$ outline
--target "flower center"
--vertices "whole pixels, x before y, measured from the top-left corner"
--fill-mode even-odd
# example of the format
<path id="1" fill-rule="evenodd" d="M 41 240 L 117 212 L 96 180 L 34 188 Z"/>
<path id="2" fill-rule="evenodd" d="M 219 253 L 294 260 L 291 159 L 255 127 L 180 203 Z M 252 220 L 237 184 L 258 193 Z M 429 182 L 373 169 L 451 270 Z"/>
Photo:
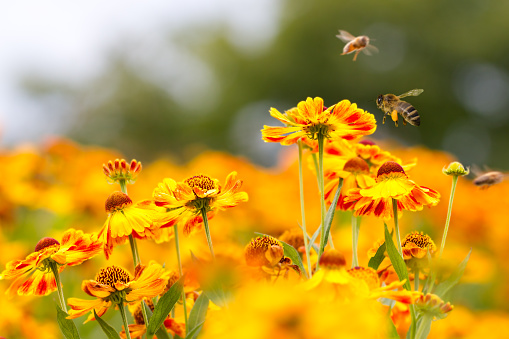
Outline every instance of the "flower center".
<path id="1" fill-rule="evenodd" d="M 330 250 L 325 251 L 320 258 L 319 263 L 320 267 L 328 269 L 339 269 L 346 266 L 346 262 L 345 258 L 342 253 L 334 249 L 330 249 Z"/>
<path id="2" fill-rule="evenodd" d="M 109 267 L 101 269 L 97 275 L 95 279 L 98 283 L 110 286 L 114 288 L 116 283 L 123 283 L 125 284 L 131 281 L 132 279 L 129 273 L 124 269 L 120 267 L 116 266 L 109 266 Z"/>
<path id="3" fill-rule="evenodd" d="M 344 166 L 343 170 L 346 171 L 353 173 L 369 173 L 369 166 L 366 161 L 359 157 L 354 157 L 347 161 Z"/>
<path id="4" fill-rule="evenodd" d="M 435 251 L 436 247 L 432 239 L 427 235 L 416 231 L 409 234 L 404 238 L 402 245 L 402 247 L 405 247 L 408 243 L 412 243 L 419 247 L 419 248 L 426 249 L 429 247 L 431 251 Z"/>
<path id="5" fill-rule="evenodd" d="M 106 212 L 114 212 L 114 211 L 123 209 L 132 205 L 132 201 L 127 194 L 124 193 L 119 191 L 116 191 L 111 194 L 107 199 L 105 204 L 105 208 Z"/>
<path id="6" fill-rule="evenodd" d="M 380 284 L 377 272 L 373 269 L 368 267 L 369 268 L 361 267 L 356 267 L 349 269 L 347 272 L 353 277 L 357 279 L 362 280 L 366 282 L 370 290 L 377 288 L 381 285 Z"/>
<path id="7" fill-rule="evenodd" d="M 55 245 L 60 245 L 60 244 L 56 239 L 48 237 L 44 237 L 46 238 L 42 238 L 36 245 L 35 248 L 35 252 L 38 252 L 50 246 Z"/>
<path id="8" fill-rule="evenodd" d="M 396 162 L 392 161 L 388 161 L 381 165 L 377 173 L 377 176 L 376 181 L 378 182 L 382 181 L 386 179 L 392 179 L 404 177 L 407 178 L 407 176 L 404 170 L 401 165 Z"/>
<path id="9" fill-rule="evenodd" d="M 207 191 L 212 190 L 217 188 L 216 184 L 213 179 L 207 176 L 203 175 L 196 175 L 189 178 L 184 181 L 188 186 L 193 187 L 198 187 L 202 189 Z"/>

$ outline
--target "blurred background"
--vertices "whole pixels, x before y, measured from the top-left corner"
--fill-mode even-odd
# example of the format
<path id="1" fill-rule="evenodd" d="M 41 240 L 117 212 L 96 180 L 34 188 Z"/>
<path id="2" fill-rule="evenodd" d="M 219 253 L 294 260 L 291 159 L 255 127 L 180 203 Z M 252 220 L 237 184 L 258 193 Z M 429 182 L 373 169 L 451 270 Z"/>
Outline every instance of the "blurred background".
<path id="1" fill-rule="evenodd" d="M 175 2 L 171 1 L 73 1 L 54 0 L 45 2 L 21 1 L 4 4 L 0 18 L 0 120 L 2 145 L 9 146 L 25 142 L 41 142 L 49 135 L 63 135 L 86 145 L 98 145 L 118 149 L 127 157 L 147 161 L 163 156 L 183 163 L 206 149 L 222 150 L 245 156 L 264 166 L 274 165 L 281 147 L 262 143 L 259 130 L 266 124 L 277 124 L 268 114 L 269 107 L 287 110 L 308 97 L 321 96 L 328 106 L 346 98 L 373 113 L 381 123 L 382 115 L 374 101 L 379 94 L 393 93 L 398 95 L 414 88 L 424 88 L 422 96 L 406 98 L 421 114 L 421 127 L 379 125 L 374 138 L 397 140 L 405 145 L 421 145 L 450 152 L 466 163 L 502 170 L 509 167 L 507 131 L 509 124 L 509 23 L 506 18 L 509 2 L 488 0 L 406 2 L 396 1 L 335 1 L 227 0 Z M 368 35 L 381 52 L 371 57 L 361 54 L 354 63 L 351 55 L 340 56 L 344 43 L 335 37 L 339 28 L 355 35 Z"/>

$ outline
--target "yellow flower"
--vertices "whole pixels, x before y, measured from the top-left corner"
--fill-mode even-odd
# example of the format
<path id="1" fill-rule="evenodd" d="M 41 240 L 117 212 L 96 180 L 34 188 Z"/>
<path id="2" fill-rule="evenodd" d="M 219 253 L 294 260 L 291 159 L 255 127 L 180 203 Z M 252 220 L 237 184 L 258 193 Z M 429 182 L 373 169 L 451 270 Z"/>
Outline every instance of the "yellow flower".
<path id="1" fill-rule="evenodd" d="M 101 269 L 94 280 L 87 280 L 82 282 L 82 289 L 91 296 L 96 297 L 96 300 L 86 300 L 75 298 L 69 298 L 68 303 L 71 308 L 68 319 L 74 319 L 94 310 L 100 318 L 107 311 L 110 306 L 119 304 L 122 308 L 125 303 L 132 304 L 138 302 L 144 298 L 152 298 L 157 296 L 163 292 L 166 286 L 168 278 L 164 270 L 159 264 L 152 263 L 147 266 L 138 265 L 135 270 L 135 274 L 134 278 L 123 268 L 116 266 L 111 266 Z M 94 319 L 93 313 L 88 317 L 87 321 Z"/>
<path id="2" fill-rule="evenodd" d="M 105 208 L 108 214 L 105 224 L 98 234 L 99 239 L 104 243 L 104 252 L 107 259 L 109 258 L 115 246 L 125 243 L 131 234 L 136 238 L 142 239 L 163 236 L 159 230 L 158 232 L 159 223 L 155 222 L 163 215 L 163 211 L 148 201 L 144 201 L 134 204 L 127 194 L 118 191 L 111 194 L 107 199 L 105 204 Z"/>
<path id="3" fill-rule="evenodd" d="M 61 242 L 49 237 L 41 239 L 37 244 L 34 252 L 30 254 L 23 260 L 14 260 L 7 263 L 6 268 L 0 276 L 0 279 L 15 279 L 6 292 L 7 295 L 30 295 L 32 294 L 41 296 L 49 294 L 57 289 L 55 278 L 51 268 L 52 265 L 57 265 L 59 273 L 67 266 L 72 266 L 77 265 L 97 254 L 102 249 L 102 244 L 94 235 L 86 234 L 79 230 L 69 229 L 63 235 Z"/>
<path id="4" fill-rule="evenodd" d="M 252 240 L 246 247 L 244 252 L 246 263 L 249 266 L 257 267 L 266 266 L 271 267 L 278 263 L 282 259 L 284 255 L 283 247 L 281 243 L 276 239 L 272 237 L 268 236 L 261 236 Z"/>
<path id="5" fill-rule="evenodd" d="M 419 186 L 411 180 L 409 180 L 402 166 L 395 162 L 390 161 L 385 163 L 379 168 L 375 184 L 373 186 L 366 188 L 351 189 L 345 199 L 345 202 L 354 204 L 355 215 L 373 215 L 385 219 L 389 219 L 393 218 L 393 212 L 392 199 L 397 200 L 397 207 L 398 211 L 406 210 L 413 211 L 422 210 L 424 206 L 434 206 L 438 204 L 441 195 L 436 191 L 430 188 Z"/>
<path id="6" fill-rule="evenodd" d="M 224 188 L 219 184 L 219 180 L 203 175 L 195 175 L 181 182 L 177 182 L 169 178 L 164 179 L 153 192 L 153 197 L 156 205 L 164 207 L 169 210 L 165 217 L 161 219 L 166 225 L 172 225 L 180 221 L 184 222 L 183 232 L 188 235 L 203 223 L 203 219 L 201 215 L 202 209 L 206 212 L 209 219 L 218 211 L 233 207 L 248 200 L 248 196 L 246 192 L 240 192 L 242 184 L 242 180 L 237 180 L 237 172 L 232 172 L 227 176 Z"/>
<path id="7" fill-rule="evenodd" d="M 358 108 L 356 104 L 352 104 L 349 100 L 344 100 L 328 108 L 324 107 L 323 99 L 318 97 L 313 99 L 308 97 L 306 101 L 301 101 L 295 109 L 287 110 L 284 115 L 274 108 L 271 108 L 270 115 L 275 118 L 284 123 L 286 127 L 275 127 L 265 126 L 262 130 L 262 139 L 266 142 L 278 142 L 284 145 L 289 145 L 294 144 L 301 138 L 317 139 L 318 135 L 322 135 L 329 139 L 335 140 L 340 139 L 352 140 L 361 136 L 371 134 L 376 130 L 376 122 L 373 115 Z"/>

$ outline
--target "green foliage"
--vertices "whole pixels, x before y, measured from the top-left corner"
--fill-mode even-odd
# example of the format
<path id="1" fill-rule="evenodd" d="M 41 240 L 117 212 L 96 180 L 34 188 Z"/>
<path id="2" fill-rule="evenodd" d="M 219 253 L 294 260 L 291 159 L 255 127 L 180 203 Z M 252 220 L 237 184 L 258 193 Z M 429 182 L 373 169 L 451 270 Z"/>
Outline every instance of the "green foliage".
<path id="1" fill-rule="evenodd" d="M 190 313 L 188 322 L 188 326 L 189 332 L 186 336 L 186 339 L 195 339 L 198 335 L 205 320 L 206 315 L 208 310 L 209 303 L 209 299 L 203 292 L 195 302 L 195 303 Z"/>
<path id="2" fill-rule="evenodd" d="M 464 260 L 460 263 L 457 269 L 451 274 L 449 278 L 439 284 L 434 291 L 434 293 L 443 299 L 448 292 L 458 283 L 461 278 L 463 274 L 469 259 L 472 252 L 472 249 L 471 249 Z"/>
<path id="3" fill-rule="evenodd" d="M 160 298 L 158 302 L 155 306 L 154 311 L 147 327 L 147 334 L 149 337 L 153 336 L 156 332 L 162 325 L 164 321 L 176 303 L 179 299 L 182 293 L 184 283 L 185 275 L 178 280 L 178 281 L 174 283 L 168 291 Z"/>
<path id="4" fill-rule="evenodd" d="M 377 250 L 376 254 L 370 259 L 368 263 L 368 267 L 372 268 L 376 270 L 377 270 L 380 265 L 384 259 L 385 257 L 386 246 L 384 241 L 383 245 L 382 243 Z"/>
<path id="5" fill-rule="evenodd" d="M 106 335 L 108 339 L 121 339 L 121 338 L 117 331 L 104 320 L 96 314 L 95 309 L 93 312 L 96 320 Z M 119 307 L 123 307 L 121 304 Z M 128 331 L 128 328 L 124 330 Z"/>
<path id="6" fill-rule="evenodd" d="M 411 291 L 411 288 L 409 280 L 407 267 L 401 255 L 398 251 L 394 243 L 391 235 L 388 230 L 387 225 L 384 223 L 386 249 L 392 264 L 400 280 L 401 281 L 405 280 L 404 288 Z"/>
<path id="7" fill-rule="evenodd" d="M 321 246 L 322 251 L 322 253 L 329 238 L 330 231 L 336 208 L 340 193 L 342 186 L 342 178 L 340 178 L 338 187 L 332 202 L 326 214 L 324 224 L 325 222 L 325 233 L 323 237 L 323 243 L 319 245 Z"/>
<path id="8" fill-rule="evenodd" d="M 67 339 L 80 339 L 80 337 L 77 329 L 75 324 L 74 324 L 73 320 L 65 318 L 69 315 L 61 309 L 60 306 L 56 305 L 57 313 L 57 321 L 61 331 Z"/>

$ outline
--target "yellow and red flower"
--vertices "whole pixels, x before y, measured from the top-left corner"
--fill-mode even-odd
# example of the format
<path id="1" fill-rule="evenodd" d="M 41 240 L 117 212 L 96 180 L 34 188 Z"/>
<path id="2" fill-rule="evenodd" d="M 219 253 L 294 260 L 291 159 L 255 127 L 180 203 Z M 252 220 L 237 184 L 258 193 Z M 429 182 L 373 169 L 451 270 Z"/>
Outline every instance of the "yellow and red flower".
<path id="1" fill-rule="evenodd" d="M 138 175 L 141 171 L 142 167 L 141 163 L 134 159 L 128 165 L 125 159 L 115 159 L 114 161 L 109 160 L 107 164 L 103 164 L 103 171 L 107 178 L 107 181 L 112 184 L 118 182 L 123 181 L 131 184 L 135 182 Z"/>
<path id="2" fill-rule="evenodd" d="M 389 219 L 393 218 L 393 209 L 392 200 L 396 199 L 398 211 L 406 210 L 413 211 L 422 210 L 424 206 L 434 206 L 438 204 L 441 195 L 436 191 L 430 188 L 419 186 L 416 183 L 409 179 L 401 165 L 392 161 L 385 163 L 379 168 L 375 184 L 372 187 L 352 189 L 348 192 L 344 202 L 349 203 L 354 203 L 355 216 L 364 215 L 373 215 L 385 219 Z"/>
<path id="3" fill-rule="evenodd" d="M 420 232 L 415 231 L 405 236 L 402 242 L 402 251 L 403 257 L 406 263 L 409 268 L 424 268 L 428 266 L 428 262 L 427 255 L 429 251 L 431 257 L 436 254 L 437 248 L 433 240 L 427 235 Z"/>
<path id="4" fill-rule="evenodd" d="M 232 172 L 227 176 L 224 188 L 219 184 L 219 180 L 211 178 L 205 175 L 196 175 L 186 179 L 181 183 L 169 178 L 164 179 L 153 192 L 153 196 L 156 206 L 164 207 L 169 210 L 161 220 L 167 226 L 172 225 L 181 221 L 184 223 L 183 232 L 188 235 L 194 230 L 201 226 L 203 219 L 201 214 L 203 209 L 207 214 L 207 219 L 212 218 L 217 211 L 228 209 L 248 200 L 248 196 L 246 192 L 240 192 L 242 185 L 242 180 L 237 180 L 237 172 Z"/>
<path id="5" fill-rule="evenodd" d="M 51 266 L 55 264 L 60 273 L 67 266 L 72 266 L 77 265 L 97 254 L 102 248 L 102 244 L 95 235 L 85 234 L 79 230 L 69 229 L 63 235 L 61 242 L 59 242 L 55 239 L 47 237 L 40 240 L 36 246 L 34 252 L 30 254 L 23 260 L 14 260 L 7 263 L 6 268 L 0 276 L 0 279 L 15 279 L 6 292 L 7 295 L 38 295 L 40 296 L 49 294 L 57 289 L 55 278 Z"/>
<path id="6" fill-rule="evenodd" d="M 286 125 L 283 127 L 277 127 L 265 126 L 262 130 L 262 139 L 266 142 L 277 142 L 283 145 L 288 145 L 295 144 L 300 138 L 316 139 L 320 134 L 331 140 L 341 139 L 352 140 L 364 135 L 372 134 L 376 128 L 376 122 L 374 116 L 357 107 L 356 103 L 352 104 L 349 100 L 344 100 L 328 108 L 324 108 L 324 103 L 322 98 L 317 97 L 313 99 L 308 97 L 306 101 L 300 101 L 296 108 L 286 111 L 284 115 L 276 109 L 271 107 L 270 115 Z"/>
<path id="7" fill-rule="evenodd" d="M 104 245 L 104 252 L 107 259 L 109 258 L 115 246 L 120 245 L 126 242 L 130 235 L 138 239 L 155 238 L 162 236 L 167 236 L 167 234 L 162 234 L 158 229 L 160 225 L 157 221 L 163 214 L 163 209 L 160 209 L 149 201 L 144 201 L 134 204 L 127 194 L 118 191 L 111 194 L 107 199 L 105 204 L 105 208 L 108 213 L 107 219 L 101 230 L 99 231 L 98 236 Z"/>
<path id="8" fill-rule="evenodd" d="M 68 313 L 68 319 L 74 319 L 94 310 L 100 318 L 108 309 L 111 305 L 119 305 L 123 307 L 124 303 L 131 304 L 138 302 L 144 298 L 152 298 L 157 296 L 163 292 L 167 284 L 168 276 L 160 264 L 152 263 L 147 266 L 139 265 L 136 267 L 134 277 L 126 270 L 118 266 L 111 266 L 101 269 L 94 280 L 87 280 L 83 281 L 82 286 L 83 291 L 89 295 L 97 298 L 94 300 L 87 300 L 76 298 L 69 298 L 68 303 L 72 309 Z M 94 319 L 93 312 L 86 321 Z"/>

